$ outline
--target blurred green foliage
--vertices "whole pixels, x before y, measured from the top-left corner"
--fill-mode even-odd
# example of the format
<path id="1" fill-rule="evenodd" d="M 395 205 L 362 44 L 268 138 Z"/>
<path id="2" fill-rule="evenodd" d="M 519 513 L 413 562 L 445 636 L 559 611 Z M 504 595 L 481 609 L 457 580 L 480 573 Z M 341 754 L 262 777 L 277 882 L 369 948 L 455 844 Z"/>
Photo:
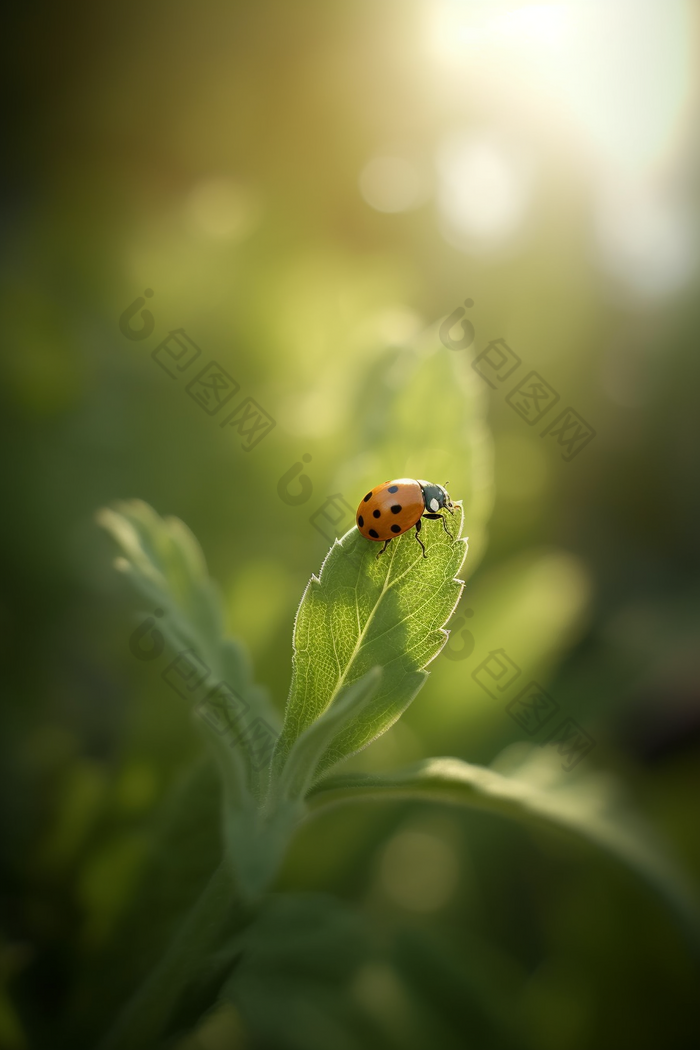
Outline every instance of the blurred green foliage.
<path id="1" fill-rule="evenodd" d="M 470 551 L 459 628 L 435 664 L 420 697 L 399 724 L 351 763 L 358 773 L 398 767 L 436 753 L 485 764 L 527 735 L 471 677 L 491 650 L 502 649 L 597 741 L 585 763 L 621 777 L 696 883 L 700 875 L 698 726 L 697 296 L 692 274 L 666 291 L 625 285 L 596 250 L 595 167 L 561 89 L 540 86 L 536 114 L 526 108 L 523 69 L 495 60 L 487 91 L 450 78 L 447 62 L 428 53 L 427 4 L 317 3 L 94 5 L 68 2 L 11 10 L 2 65 L 10 100 L 8 166 L 3 180 L 2 413 L 5 513 L 1 516 L 3 691 L 0 738 L 2 866 L 0 1046 L 91 1046 L 159 956 L 220 856 L 218 790 L 188 720 L 154 666 L 130 654 L 134 602 L 111 570 L 111 547 L 94 522 L 95 510 L 119 498 L 139 497 L 193 529 L 223 590 L 228 630 L 246 644 L 280 712 L 289 686 L 292 622 L 301 593 L 329 545 L 309 520 L 336 492 L 353 508 L 367 488 L 392 475 L 449 480 L 452 498 L 463 500 Z M 201 1021 L 197 1047 L 450 1046 L 472 1031 L 477 1045 L 573 1050 L 604 1046 L 683 1050 L 697 1044 L 697 967 L 679 928 L 652 895 L 606 861 L 485 816 L 406 803 L 331 811 L 303 830 L 278 879 L 279 908 L 264 921 L 285 931 L 248 959 L 230 1007 Z M 513 136 L 533 149 L 539 180 L 518 235 L 501 247 L 464 250 L 445 234 L 433 176 L 439 143 L 453 129 Z M 469 363 L 493 338 L 504 338 L 524 361 L 516 377 L 536 369 L 594 427 L 597 436 L 570 464 L 473 371 Z M 239 383 L 277 422 L 252 452 L 199 406 L 150 356 L 170 330 L 181 328 Z M 431 187 L 423 204 L 396 214 L 374 210 L 358 190 L 358 176 L 375 154 L 409 154 Z M 676 167 L 659 162 L 654 177 L 686 192 L 689 231 L 698 206 L 694 131 L 678 124 Z M 626 37 L 604 13 L 589 69 L 632 52 L 640 17 L 624 14 Z M 439 322 L 469 296 L 476 337 L 471 348 L 452 352 L 439 342 Z M 144 342 L 125 340 L 118 318 L 147 287 L 156 328 Z M 292 507 L 278 498 L 278 481 L 305 453 L 313 492 L 307 503 Z M 297 924 L 318 937 L 335 966 L 304 970 Z M 646 54 L 649 88 L 661 95 L 671 76 L 654 79 L 662 37 Z M 211 978 L 182 1007 L 183 1029 L 197 1019 Z M 620 88 L 638 119 L 653 124 L 652 106 Z M 593 103 L 602 119 L 617 103 L 614 90 Z M 195 818 L 182 801 L 201 794 Z M 693 113 L 695 79 L 684 104 Z"/>

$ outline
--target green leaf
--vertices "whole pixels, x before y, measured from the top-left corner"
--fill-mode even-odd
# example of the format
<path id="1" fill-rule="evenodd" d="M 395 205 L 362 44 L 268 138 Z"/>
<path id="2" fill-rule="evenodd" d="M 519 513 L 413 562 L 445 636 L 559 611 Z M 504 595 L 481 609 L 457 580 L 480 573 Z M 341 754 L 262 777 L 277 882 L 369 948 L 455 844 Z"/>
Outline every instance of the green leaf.
<path id="1" fill-rule="evenodd" d="M 330 1047 L 346 1050 L 379 1050 L 387 1045 L 386 1036 L 364 1013 L 352 994 L 352 981 L 359 970 L 377 955 L 376 933 L 363 917 L 345 904 L 325 895 L 305 894 L 271 896 L 256 919 L 236 940 L 241 949 L 241 957 L 221 992 L 221 1001 L 235 1004 L 254 1045 L 274 1046 L 283 1050 L 326 1050 Z"/>
<path id="2" fill-rule="evenodd" d="M 280 774 L 296 742 L 307 728 L 338 702 L 345 688 L 357 682 L 377 666 L 383 670 L 382 678 L 372 698 L 331 737 L 316 760 L 315 777 L 337 762 L 363 748 L 384 732 L 401 716 L 427 678 L 426 666 L 439 654 L 448 637 L 443 629 L 460 598 L 463 583 L 455 578 L 466 556 L 466 540 L 460 539 L 463 512 L 459 504 L 449 526 L 455 539 L 448 538 L 439 521 L 428 521 L 422 532 L 427 553 L 425 560 L 412 531 L 391 542 L 385 554 L 377 559 L 378 545 L 363 538 L 355 527 L 333 545 L 322 566 L 320 577 L 312 577 L 302 598 L 294 628 L 293 674 L 284 720 L 273 766 Z"/>
<path id="3" fill-rule="evenodd" d="M 96 520 L 112 534 L 125 555 L 116 564 L 149 603 L 148 613 L 159 607 L 165 614 L 157 620 L 157 628 L 174 651 L 192 650 L 210 671 L 201 693 L 223 682 L 230 686 L 242 703 L 226 696 L 225 690 L 218 694 L 217 701 L 225 710 L 219 721 L 227 720 L 233 734 L 245 740 L 252 723 L 257 719 L 272 737 L 278 732 L 278 717 L 264 690 L 253 682 L 248 658 L 241 644 L 225 636 L 221 603 L 217 589 L 208 575 L 204 557 L 196 539 L 183 522 L 175 518 L 160 518 L 153 509 L 142 501 L 135 500 L 115 504 L 114 508 L 100 511 Z M 227 794 L 240 803 L 248 791 L 259 796 L 267 776 L 245 743 L 232 748 L 230 734 L 225 738 L 203 717 L 199 723 L 219 763 Z"/>
<path id="4" fill-rule="evenodd" d="M 221 858 L 220 811 L 220 786 L 214 764 L 202 755 L 180 774 L 149 819 L 145 828 L 148 849 L 139 886 L 109 945 L 109 950 L 83 959 L 77 989 L 70 1006 L 69 1018 L 72 1045 L 84 1046 L 95 1045 L 90 1035 L 104 1026 L 104 1019 L 114 1014 L 158 962 L 187 912 L 203 890 Z"/>
<path id="5" fill-rule="evenodd" d="M 406 926 L 397 930 L 392 943 L 392 958 L 398 974 L 406 984 L 411 1001 L 429 1013 L 432 1032 L 431 1045 L 464 1049 L 465 1031 L 469 1033 L 469 1045 L 484 1050 L 524 1050 L 533 1046 L 530 1034 L 519 1021 L 518 1011 L 513 1009 L 527 978 L 520 966 L 506 956 L 491 942 L 482 940 L 470 929 L 459 927 L 460 949 L 458 953 L 447 937 L 430 928 Z"/>
<path id="6" fill-rule="evenodd" d="M 333 759 L 333 744 L 347 726 L 355 720 L 361 719 L 377 693 L 382 677 L 382 668 L 374 667 L 358 681 L 346 686 L 332 705 L 298 737 L 289 755 L 279 782 L 278 797 L 303 799 L 313 784 L 319 764 L 326 754 Z M 341 760 L 343 756 L 339 754 L 336 760 Z"/>
<path id="7" fill-rule="evenodd" d="M 249 915 L 231 893 L 231 878 L 227 863 L 223 861 L 212 875 L 205 889 L 173 938 L 166 952 L 145 982 L 141 985 L 99 1045 L 99 1050 L 143 1050 L 153 1047 L 197 968 L 201 966 L 223 926 L 234 921 L 238 927 L 249 921 Z"/>
<path id="8" fill-rule="evenodd" d="M 165 614 L 157 620 L 157 628 L 175 651 L 193 650 L 196 660 L 204 663 L 210 672 L 196 695 L 200 700 L 218 686 L 215 710 L 205 705 L 197 722 L 217 763 L 222 783 L 224 800 L 222 826 L 225 851 L 236 875 L 240 892 L 248 899 L 253 899 L 274 874 L 298 814 L 292 806 L 269 816 L 265 834 L 261 833 L 260 802 L 264 799 L 269 779 L 269 766 L 278 731 L 278 718 L 263 689 L 254 683 L 246 654 L 241 644 L 224 636 L 222 611 L 218 593 L 208 574 L 199 543 L 181 521 L 173 518 L 161 519 L 146 503 L 131 500 L 99 513 L 98 520 L 115 537 L 125 555 L 117 564 L 149 603 L 149 612 L 161 607 Z"/>
<path id="9" fill-rule="evenodd" d="M 500 757 L 505 772 L 473 765 L 455 758 L 432 758 L 395 772 L 382 775 L 342 775 L 327 778 L 310 792 L 306 802 L 312 814 L 340 803 L 367 800 L 428 800 L 459 805 L 503 815 L 527 824 L 555 827 L 586 841 L 615 857 L 638 875 L 663 897 L 681 919 L 685 930 L 692 930 L 697 945 L 700 941 L 700 908 L 696 893 L 652 831 L 638 815 L 621 801 L 618 783 L 606 773 L 562 772 L 555 756 L 515 744 Z"/>

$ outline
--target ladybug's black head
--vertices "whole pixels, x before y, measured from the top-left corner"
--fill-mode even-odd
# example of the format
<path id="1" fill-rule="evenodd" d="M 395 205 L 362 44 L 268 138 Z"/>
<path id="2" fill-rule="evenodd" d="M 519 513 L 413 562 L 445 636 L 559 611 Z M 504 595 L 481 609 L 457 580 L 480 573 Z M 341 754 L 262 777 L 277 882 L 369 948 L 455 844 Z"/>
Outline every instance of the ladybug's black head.
<path id="1" fill-rule="evenodd" d="M 418 480 L 424 495 L 426 510 L 434 513 L 442 509 L 446 509 L 452 514 L 454 514 L 454 506 L 445 487 L 422 480 Z"/>

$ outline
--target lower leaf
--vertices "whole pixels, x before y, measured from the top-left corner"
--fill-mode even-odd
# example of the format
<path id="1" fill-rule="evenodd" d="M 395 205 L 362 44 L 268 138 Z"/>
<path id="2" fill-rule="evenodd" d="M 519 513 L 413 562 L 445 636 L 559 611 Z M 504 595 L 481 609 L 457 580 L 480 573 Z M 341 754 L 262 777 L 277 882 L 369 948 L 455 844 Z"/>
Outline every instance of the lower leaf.
<path id="1" fill-rule="evenodd" d="M 308 793 L 307 803 L 312 814 L 343 803 L 367 800 L 428 800 L 459 805 L 503 815 L 527 824 L 555 827 L 586 841 L 616 858 L 643 879 L 667 902 L 682 921 L 684 931 L 691 934 L 696 947 L 700 949 L 700 904 L 693 888 L 640 816 L 619 804 L 617 785 L 607 774 L 563 774 L 553 757 L 528 748 L 524 751 L 517 746 L 504 754 L 517 757 L 506 773 L 474 765 L 449 757 L 429 759 L 395 772 L 374 776 L 350 774 L 326 778 Z"/>

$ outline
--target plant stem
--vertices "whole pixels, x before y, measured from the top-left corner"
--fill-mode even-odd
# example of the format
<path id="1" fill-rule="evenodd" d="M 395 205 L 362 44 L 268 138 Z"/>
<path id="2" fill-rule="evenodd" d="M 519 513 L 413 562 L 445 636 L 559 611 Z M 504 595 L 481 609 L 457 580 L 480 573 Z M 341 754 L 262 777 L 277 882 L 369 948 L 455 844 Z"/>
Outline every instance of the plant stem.
<path id="1" fill-rule="evenodd" d="M 111 1030 L 99 1044 L 98 1050 L 152 1050 L 163 1030 L 178 999 L 224 923 L 238 910 L 236 926 L 243 926 L 250 912 L 237 901 L 234 879 L 225 859 L 215 871 L 205 889 L 171 942 L 163 958 L 126 1006 Z"/>

